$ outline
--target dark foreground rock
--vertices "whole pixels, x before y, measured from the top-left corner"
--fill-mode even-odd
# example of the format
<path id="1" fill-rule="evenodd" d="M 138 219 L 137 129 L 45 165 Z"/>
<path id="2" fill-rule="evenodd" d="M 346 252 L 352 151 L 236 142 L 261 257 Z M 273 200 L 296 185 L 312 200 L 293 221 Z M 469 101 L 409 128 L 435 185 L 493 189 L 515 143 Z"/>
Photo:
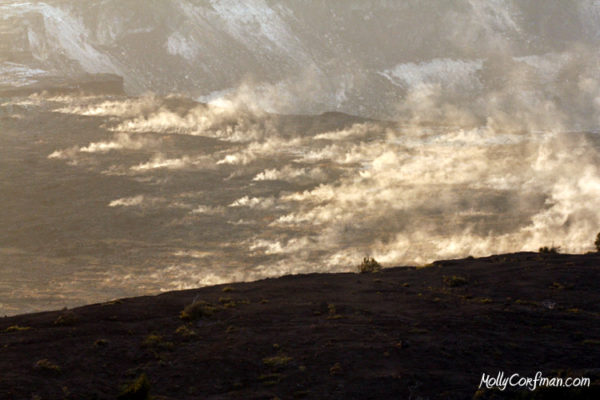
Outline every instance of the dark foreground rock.
<path id="1" fill-rule="evenodd" d="M 600 255 L 551 255 L 523 253 L 480 258 L 437 262 L 426 268 L 397 267 L 370 274 L 315 274 L 166 293 L 158 296 L 133 298 L 67 310 L 0 318 L 0 399 L 99 399 L 142 398 L 147 388 L 154 399 L 256 399 L 289 398 L 344 399 L 598 398 L 600 357 Z M 507 392 L 477 390 L 483 373 L 496 376 L 500 372 L 533 376 L 540 370 L 545 377 L 590 376 L 592 387 L 582 390 L 560 389 L 531 392 L 526 389 Z"/>

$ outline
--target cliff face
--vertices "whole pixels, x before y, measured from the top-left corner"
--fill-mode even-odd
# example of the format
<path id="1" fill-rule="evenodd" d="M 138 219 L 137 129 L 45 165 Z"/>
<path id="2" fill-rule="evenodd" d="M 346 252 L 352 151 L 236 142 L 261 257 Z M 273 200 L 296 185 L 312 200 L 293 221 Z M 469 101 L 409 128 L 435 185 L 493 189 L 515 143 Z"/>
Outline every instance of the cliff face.
<path id="1" fill-rule="evenodd" d="M 254 0 L 241 2 L 225 0 L 164 2 L 135 0 L 69 1 L 50 0 L 46 2 L 0 2 L 0 75 L 2 80 L 25 84 L 48 75 L 70 76 L 82 73 L 111 73 L 124 77 L 126 89 L 132 94 L 150 91 L 161 93 L 180 92 L 197 97 L 250 84 L 258 98 L 276 92 L 278 99 L 265 105 L 282 111 L 321 112 L 328 109 L 379 117 L 393 115 L 401 98 L 414 87 L 423 84 L 439 85 L 455 101 L 509 84 L 516 74 L 530 77 L 517 83 L 539 91 L 560 90 L 556 72 L 575 68 L 575 74 L 587 70 L 581 59 L 594 59 L 600 36 L 600 5 L 594 1 L 580 1 L 575 5 L 559 1 L 495 1 L 463 0 L 451 2 L 425 1 L 392 2 L 386 1 L 302 2 L 282 0 Z"/>

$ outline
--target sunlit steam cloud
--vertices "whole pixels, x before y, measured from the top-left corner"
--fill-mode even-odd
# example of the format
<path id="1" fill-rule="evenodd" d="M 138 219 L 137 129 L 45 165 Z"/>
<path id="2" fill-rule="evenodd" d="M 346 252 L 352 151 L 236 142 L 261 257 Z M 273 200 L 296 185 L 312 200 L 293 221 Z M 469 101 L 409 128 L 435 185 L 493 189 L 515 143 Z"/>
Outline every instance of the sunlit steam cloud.
<path id="1" fill-rule="evenodd" d="M 143 185 L 143 192 L 116 195 L 105 205 L 115 212 L 135 214 L 139 218 L 159 218 L 155 233 L 171 245 L 162 257 L 162 266 L 138 282 L 148 283 L 158 279 L 163 290 L 313 271 L 351 271 L 364 256 L 373 256 L 385 266 L 428 263 L 432 260 L 518 251 L 535 251 L 542 246 L 560 246 L 562 251 L 581 252 L 591 250 L 600 222 L 596 210 L 600 209 L 600 179 L 597 129 L 600 113 L 600 76 L 594 68 L 595 55 L 575 57 L 575 53 L 587 54 L 584 47 L 570 51 L 515 57 L 508 51 L 492 63 L 487 59 L 466 62 L 444 59 L 393 67 L 385 77 L 403 88 L 405 95 L 398 103 L 395 121 L 352 120 L 349 116 L 337 115 L 340 126 L 313 127 L 328 116 L 298 117 L 292 129 L 280 117 L 247 105 L 256 93 L 247 86 L 201 105 L 184 99 L 164 99 L 150 95 L 140 99 L 89 99 L 58 104 L 63 112 L 95 118 L 112 135 L 52 152 L 48 157 L 127 178 Z M 571 76 L 578 90 L 559 84 L 560 76 Z M 502 75 L 494 75 L 493 68 L 502 68 Z M 443 74 L 456 75 L 451 82 Z"/>
<path id="2" fill-rule="evenodd" d="M 138 98 L 133 98 L 125 100 L 105 100 L 101 98 L 74 98 L 66 106 L 57 108 L 53 111 L 60 113 L 81 115 L 86 116 L 107 116 L 127 118 L 128 117 L 135 117 L 149 113 L 157 109 L 163 104 L 163 100 L 158 98 L 152 94 L 148 94 Z"/>
<path id="3" fill-rule="evenodd" d="M 202 167 L 209 168 L 214 164 L 214 160 L 206 156 L 200 156 L 196 157 L 184 156 L 180 158 L 169 159 L 159 154 L 151 160 L 132 167 L 130 169 L 136 172 L 147 172 L 153 170 L 159 169 L 176 170 L 194 167 Z"/>
<path id="4" fill-rule="evenodd" d="M 138 150 L 144 147 L 157 144 L 157 141 L 150 138 L 142 137 L 132 138 L 129 134 L 121 133 L 115 136 L 114 140 L 110 141 L 94 142 L 86 146 L 80 148 L 79 151 L 85 153 L 104 153 L 113 150 L 121 150 L 125 149 L 132 150 Z"/>
<path id="5" fill-rule="evenodd" d="M 133 0 L 125 7 L 106 7 L 118 1 L 0 2 L 0 28 L 7 39 L 0 65 L 1 91 L 12 85 L 24 95 L 0 98 L 0 131 L 7 168 L 0 169 L 0 179 L 10 189 L 0 192 L 12 216 L 3 221 L 10 249 L 0 247 L 3 265 L 14 277 L 27 270 L 28 278 L 11 282 L 14 287 L 0 302 L 8 303 L 18 296 L 27 308 L 34 292 L 46 308 L 50 296 L 98 301 L 108 291 L 114 297 L 293 273 L 351 271 L 366 256 L 373 256 L 385 266 L 428 263 L 436 259 L 528 250 L 554 245 L 571 252 L 593 251 L 593 241 L 600 228 L 600 3 L 596 0 L 529 2 L 499 0 L 314 2 L 254 1 L 230 8 L 216 2 L 148 2 Z M 122 75 L 126 94 L 104 94 L 104 79 L 119 82 L 98 72 Z M 77 94 L 99 77 L 90 94 Z M 43 282 L 33 291 L 28 284 L 39 277 Z M 48 90 L 28 96 L 27 92 L 48 85 Z M 139 19 L 124 16 L 131 9 Z"/>
<path id="6" fill-rule="evenodd" d="M 374 122 L 354 123 L 342 129 L 323 131 L 308 135 L 301 131 L 283 134 L 265 113 L 248 109 L 243 103 L 213 100 L 213 105 L 193 105 L 185 109 L 173 110 L 156 100 L 138 117 L 125 110 L 111 129 L 116 132 L 113 141 L 102 141 L 53 153 L 50 157 L 68 159 L 76 154 L 158 148 L 153 134 L 175 133 L 215 139 L 229 145 L 212 150 L 185 148 L 165 155 L 160 152 L 145 161 L 125 167 L 133 174 L 151 174 L 155 171 L 189 171 L 222 173 L 223 179 L 236 179 L 236 195 L 218 203 L 189 205 L 189 217 L 212 217 L 233 227 L 253 226 L 252 234 L 233 246 L 255 257 L 268 257 L 258 267 L 244 272 L 245 278 L 271 276 L 277 271 L 346 270 L 366 255 L 372 255 L 386 265 L 428 262 L 435 259 L 535 249 L 553 243 L 568 251 L 586 251 L 599 222 L 593 209 L 600 204 L 597 148 L 592 134 L 568 131 L 585 120 L 569 115 L 560 104 L 538 92 L 519 92 L 512 86 L 475 96 L 471 108 L 448 102 L 443 85 L 422 80 L 412 86 L 398 108 L 399 121 L 393 125 Z M 170 202 L 136 196 L 112 200 L 110 207 L 169 207 Z M 512 78 L 526 86 L 532 72 L 520 66 L 541 60 L 518 60 Z M 271 185 L 287 183 L 286 190 L 271 191 Z M 596 81 L 588 76 L 582 84 L 593 89 Z M 124 101 L 121 107 L 139 107 L 132 99 Z M 597 118 L 595 105 L 585 124 Z M 282 267 L 282 256 L 297 267 Z M 220 183 L 216 182 L 210 190 L 218 197 Z M 558 57 L 558 70 L 565 64 L 564 57 Z M 264 193 L 251 188 L 259 183 Z M 111 108 L 118 109 L 116 101 L 111 99 Z M 194 220 L 184 219 L 186 227 Z M 581 95 L 591 97 L 590 90 Z"/>
<path id="7" fill-rule="evenodd" d="M 144 197 L 143 195 L 139 195 L 134 197 L 122 198 L 112 201 L 109 203 L 109 207 L 117 207 L 121 206 L 125 207 L 136 206 L 140 205 L 144 201 Z"/>
<path id="8" fill-rule="evenodd" d="M 255 181 L 272 181 L 276 180 L 293 181 L 299 181 L 305 179 L 309 179 L 317 181 L 325 180 L 327 176 L 326 172 L 321 167 L 313 168 L 294 168 L 288 165 L 287 165 L 280 169 L 267 169 L 256 175 L 253 179 Z"/>

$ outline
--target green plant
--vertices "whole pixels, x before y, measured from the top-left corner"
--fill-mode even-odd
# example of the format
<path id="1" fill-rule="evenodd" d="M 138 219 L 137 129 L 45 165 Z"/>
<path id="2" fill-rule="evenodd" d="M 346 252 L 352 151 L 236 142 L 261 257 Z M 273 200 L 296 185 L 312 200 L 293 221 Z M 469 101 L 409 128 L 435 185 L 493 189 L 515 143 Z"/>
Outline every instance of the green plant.
<path id="1" fill-rule="evenodd" d="M 70 311 L 66 311 L 57 317 L 54 321 L 54 325 L 61 326 L 70 326 L 75 324 L 79 320 L 78 316 L 74 313 Z"/>
<path id="2" fill-rule="evenodd" d="M 52 362 L 47 359 L 40 359 L 34 364 L 34 368 L 37 370 L 49 373 L 58 374 L 62 373 L 61 372 L 61 368 L 56 364 Z"/>
<path id="3" fill-rule="evenodd" d="M 263 374 L 258 377 L 258 380 L 262 382 L 263 385 L 268 386 L 273 386 L 277 384 L 282 380 L 283 376 L 282 374 L 278 373 L 271 373 L 269 374 Z"/>
<path id="4" fill-rule="evenodd" d="M 195 331 L 187 326 L 188 325 L 181 325 L 176 329 L 175 333 L 181 336 L 186 339 L 192 338 L 193 337 L 197 335 Z"/>
<path id="5" fill-rule="evenodd" d="M 31 327 L 25 326 L 14 325 L 5 329 L 5 332 L 14 332 L 25 331 L 31 329 Z"/>
<path id="6" fill-rule="evenodd" d="M 117 398 L 119 400 L 149 400 L 150 398 L 149 391 L 150 393 L 150 383 L 146 374 L 142 373 L 135 381 L 125 387 L 121 392 Z"/>
<path id="7" fill-rule="evenodd" d="M 174 347 L 173 343 L 168 341 L 164 341 L 163 337 L 160 335 L 152 333 L 146 337 L 142 343 L 142 347 L 157 349 L 170 350 Z"/>
<path id="8" fill-rule="evenodd" d="M 557 254 L 559 253 L 560 247 L 554 246 L 549 247 L 545 246 L 539 248 L 539 253 L 546 254 Z"/>
<path id="9" fill-rule="evenodd" d="M 338 362 L 336 362 L 330 369 L 329 371 L 331 376 L 338 375 L 340 375 L 342 372 L 343 371 L 340 363 Z"/>
<path id="10" fill-rule="evenodd" d="M 94 343 L 94 348 L 103 347 L 109 344 L 110 343 L 108 340 L 104 339 L 100 338 L 102 339 L 97 339 Z"/>
<path id="11" fill-rule="evenodd" d="M 219 299 L 219 303 L 221 303 L 224 308 L 232 308 L 236 307 L 237 304 L 236 303 L 231 297 L 220 297 Z"/>
<path id="12" fill-rule="evenodd" d="M 328 304 L 328 319 L 338 319 L 342 318 L 342 315 L 338 314 L 336 308 L 334 304 Z"/>
<path id="13" fill-rule="evenodd" d="M 463 286 L 468 284 L 468 280 L 464 277 L 458 276 L 452 275 L 454 276 L 443 276 L 443 282 L 446 286 L 451 287 L 458 287 Z"/>
<path id="14" fill-rule="evenodd" d="M 362 262 L 358 267 L 359 272 L 362 273 L 372 273 L 379 272 L 382 268 L 382 266 L 372 257 L 365 257 Z"/>
<path id="15" fill-rule="evenodd" d="M 278 367 L 283 367 L 287 365 L 291 360 L 292 362 L 292 358 L 283 354 L 278 355 L 270 357 L 263 358 L 263 363 L 267 366 L 275 368 Z"/>
<path id="16" fill-rule="evenodd" d="M 159 345 L 163 341 L 163 337 L 154 333 L 149 335 L 143 340 L 142 346 L 147 347 L 151 347 Z"/>
<path id="17" fill-rule="evenodd" d="M 217 308 L 211 304 L 201 300 L 196 300 L 188 305 L 182 310 L 180 314 L 180 318 L 184 320 L 196 320 L 201 318 L 208 317 L 212 316 L 217 310 Z"/>

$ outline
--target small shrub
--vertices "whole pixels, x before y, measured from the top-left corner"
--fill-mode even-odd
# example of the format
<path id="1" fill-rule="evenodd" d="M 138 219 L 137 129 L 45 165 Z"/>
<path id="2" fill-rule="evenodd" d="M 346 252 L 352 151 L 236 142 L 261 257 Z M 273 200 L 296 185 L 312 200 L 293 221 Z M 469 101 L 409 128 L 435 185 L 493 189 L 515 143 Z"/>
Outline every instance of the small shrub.
<path id="1" fill-rule="evenodd" d="M 142 373 L 136 380 L 124 388 L 117 398 L 119 400 L 149 400 L 150 398 L 149 391 L 150 393 L 150 383 L 146 374 Z"/>
<path id="2" fill-rule="evenodd" d="M 232 308 L 236 307 L 237 304 L 235 300 L 234 300 L 230 297 L 220 297 L 219 299 L 219 303 L 221 303 L 224 308 Z"/>
<path id="3" fill-rule="evenodd" d="M 463 286 L 468 284 L 468 280 L 464 277 L 458 276 L 452 275 L 454 276 L 443 276 L 443 282 L 446 286 L 451 287 L 458 287 Z"/>
<path id="4" fill-rule="evenodd" d="M 176 329 L 175 333 L 181 336 L 186 339 L 188 339 L 196 336 L 197 335 L 195 331 L 191 329 L 186 325 L 181 325 Z"/>
<path id="5" fill-rule="evenodd" d="M 338 314 L 336 308 L 334 304 L 328 304 L 328 319 L 338 319 L 342 318 L 342 315 Z"/>
<path id="6" fill-rule="evenodd" d="M 598 233 L 595 240 L 594 244 L 596 248 L 597 252 L 600 252 L 600 233 Z"/>
<path id="7" fill-rule="evenodd" d="M 183 309 L 180 314 L 180 318 L 184 320 L 195 320 L 203 318 L 212 316 L 217 310 L 217 308 L 211 304 L 204 301 L 198 300 L 200 301 L 195 301 L 190 304 Z"/>
<path id="8" fill-rule="evenodd" d="M 359 272 L 362 273 L 374 273 L 379 272 L 382 268 L 382 267 L 374 258 L 370 257 L 365 257 L 362 262 L 358 267 Z"/>
<path id="9" fill-rule="evenodd" d="M 102 339 L 97 339 L 94 343 L 94 348 L 103 347 L 109 344 L 109 341 L 101 338 Z"/>
<path id="10" fill-rule="evenodd" d="M 162 336 L 155 334 L 149 334 L 144 340 L 142 344 L 145 347 L 151 347 L 159 345 L 163 340 Z"/>
<path id="11" fill-rule="evenodd" d="M 100 304 L 102 307 L 115 305 L 124 303 L 123 302 L 123 301 L 119 299 L 117 299 L 104 303 Z"/>
<path id="12" fill-rule="evenodd" d="M 536 307 L 540 305 L 537 302 L 529 300 L 518 299 L 514 301 L 516 302 L 514 303 L 521 305 L 536 306 Z"/>
<path id="13" fill-rule="evenodd" d="M 340 375 L 342 372 L 342 368 L 340 363 L 338 362 L 337 361 L 330 369 L 330 374 L 331 376 Z"/>
<path id="14" fill-rule="evenodd" d="M 282 374 L 278 373 L 272 373 L 268 374 L 263 374 L 258 377 L 258 380 L 262 382 L 263 385 L 268 386 L 273 386 L 278 384 L 282 379 Z"/>
<path id="15" fill-rule="evenodd" d="M 17 325 L 13 325 L 5 329 L 5 332 L 16 332 L 25 331 L 31 329 L 31 327 L 25 327 Z"/>
<path id="16" fill-rule="evenodd" d="M 57 364 L 53 363 L 47 359 L 39 359 L 34 365 L 34 369 L 48 373 L 59 374 L 61 373 L 61 369 Z"/>
<path id="17" fill-rule="evenodd" d="M 553 246 L 549 247 L 545 246 L 539 248 L 539 253 L 546 254 L 558 254 L 560 249 L 560 247 Z"/>
<path id="18" fill-rule="evenodd" d="M 75 324 L 78 320 L 78 318 L 76 314 L 70 311 L 67 311 L 58 316 L 54 322 L 54 325 L 61 326 L 70 326 Z"/>
<path id="19" fill-rule="evenodd" d="M 174 346 L 173 342 L 164 341 L 162 336 L 155 334 L 149 334 L 142 343 L 142 347 L 157 349 L 171 350 Z"/>
<path id="20" fill-rule="evenodd" d="M 230 286 L 226 286 L 222 288 L 222 292 L 226 293 L 228 292 L 232 292 L 233 290 L 234 289 Z"/>
<path id="21" fill-rule="evenodd" d="M 292 362 L 292 358 L 282 354 L 280 355 L 263 358 L 263 363 L 267 366 L 275 368 L 279 367 L 283 367 L 287 365 L 291 360 Z"/>

